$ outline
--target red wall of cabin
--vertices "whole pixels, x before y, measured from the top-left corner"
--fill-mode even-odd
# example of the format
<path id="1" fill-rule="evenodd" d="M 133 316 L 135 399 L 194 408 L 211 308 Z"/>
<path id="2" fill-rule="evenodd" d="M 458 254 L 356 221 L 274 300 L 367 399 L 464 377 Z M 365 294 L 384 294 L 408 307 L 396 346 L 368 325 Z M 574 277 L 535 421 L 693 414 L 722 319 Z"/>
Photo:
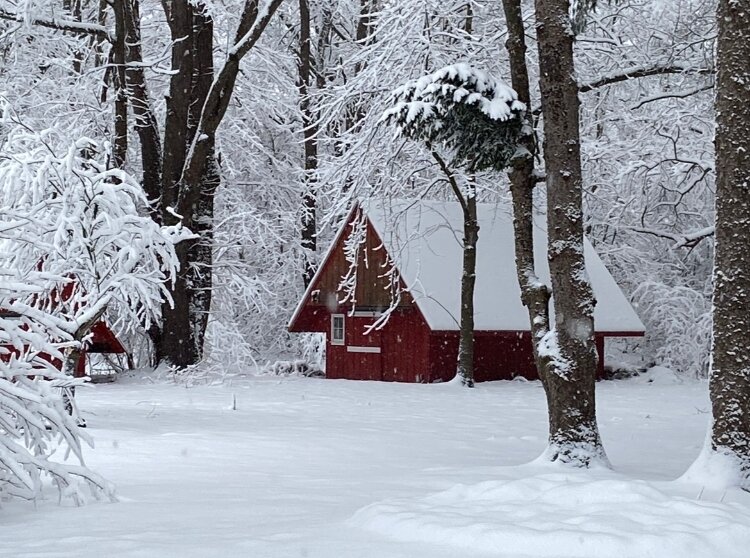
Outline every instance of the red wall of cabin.
<path id="1" fill-rule="evenodd" d="M 362 329 L 375 319 L 346 317 L 346 346 L 331 345 L 329 327 L 325 328 L 327 336 L 326 347 L 326 378 L 410 382 L 421 382 L 450 381 L 455 374 L 459 340 L 458 332 L 431 332 L 418 310 L 408 311 L 400 310 L 392 314 L 388 322 L 381 330 L 372 332 L 366 340 L 363 333 L 357 334 L 351 330 L 355 327 Z M 526 332 L 475 332 L 475 381 L 479 382 L 512 379 L 519 376 L 532 380 L 538 379 L 532 352 L 530 334 Z M 596 336 L 596 345 L 598 353 L 598 378 L 603 376 L 603 358 L 604 336 Z M 380 354 L 349 352 L 350 345 L 380 347 Z M 331 319 L 327 315 L 326 325 Z"/>
<path id="2" fill-rule="evenodd" d="M 501 380 L 510 380 L 519 376 L 532 380 L 539 379 L 533 356 L 530 332 L 475 332 L 475 381 L 479 382 Z M 430 373 L 431 381 L 441 380 L 446 381 L 452 379 L 455 374 L 459 341 L 459 332 L 435 332 L 430 337 Z M 598 356 L 597 378 L 603 377 L 604 369 L 604 336 L 596 335 L 596 345 Z"/>
<path id="3" fill-rule="evenodd" d="M 389 323 L 383 328 L 382 338 L 383 350 L 383 380 L 388 381 L 411 382 L 429 382 L 430 359 L 429 344 L 430 330 L 419 312 L 415 309 L 410 311 L 399 311 L 390 317 Z"/>
<path id="4" fill-rule="evenodd" d="M 410 310 L 396 310 L 390 317 L 387 324 L 379 330 L 374 330 L 368 335 L 364 335 L 364 328 L 376 319 L 345 315 L 345 346 L 331 344 L 330 326 L 326 327 L 326 377 L 337 379 L 352 379 L 409 382 L 429 382 L 429 329 L 416 309 Z M 380 347 L 380 354 L 351 352 L 351 347 Z"/>

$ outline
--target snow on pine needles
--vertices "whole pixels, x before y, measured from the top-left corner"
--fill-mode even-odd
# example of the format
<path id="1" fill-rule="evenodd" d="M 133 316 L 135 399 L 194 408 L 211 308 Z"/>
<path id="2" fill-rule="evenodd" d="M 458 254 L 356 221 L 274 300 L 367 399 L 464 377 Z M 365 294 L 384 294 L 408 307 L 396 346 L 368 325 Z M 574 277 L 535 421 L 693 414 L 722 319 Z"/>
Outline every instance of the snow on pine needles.
<path id="1" fill-rule="evenodd" d="M 543 390 L 538 382 L 495 382 L 464 391 L 451 385 L 423 385 L 265 377 L 236 381 L 234 385 L 185 387 L 168 383 L 147 383 L 141 378 L 81 390 L 78 401 L 98 448 L 85 452 L 88 464 L 117 485 L 119 502 L 83 506 L 59 505 L 52 491 L 48 501 L 3 503 L 0 513 L 0 555 L 17 558 L 112 557 L 204 558 L 229 556 L 347 558 L 595 557 L 600 558 L 741 558 L 750 546 L 750 494 L 717 490 L 702 478 L 677 480 L 701 451 L 708 420 L 707 386 L 702 383 L 677 383 L 660 376 L 661 381 L 629 380 L 598 383 L 600 427 L 615 471 L 568 472 L 533 460 L 545 449 L 546 425 Z"/>

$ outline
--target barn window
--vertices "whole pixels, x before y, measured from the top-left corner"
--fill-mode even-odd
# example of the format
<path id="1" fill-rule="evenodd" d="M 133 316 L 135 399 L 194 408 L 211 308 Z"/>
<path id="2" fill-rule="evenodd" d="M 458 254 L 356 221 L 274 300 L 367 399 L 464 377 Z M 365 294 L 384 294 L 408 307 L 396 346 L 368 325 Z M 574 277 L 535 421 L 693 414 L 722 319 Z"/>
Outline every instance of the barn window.
<path id="1" fill-rule="evenodd" d="M 331 345 L 345 345 L 345 335 L 344 314 L 335 314 L 331 316 Z"/>

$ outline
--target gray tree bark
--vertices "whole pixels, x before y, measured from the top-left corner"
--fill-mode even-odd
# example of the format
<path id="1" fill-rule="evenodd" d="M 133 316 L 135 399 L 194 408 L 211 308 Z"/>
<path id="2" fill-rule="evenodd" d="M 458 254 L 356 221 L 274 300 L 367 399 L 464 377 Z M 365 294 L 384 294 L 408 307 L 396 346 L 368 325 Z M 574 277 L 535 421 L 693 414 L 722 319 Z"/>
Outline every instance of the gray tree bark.
<path id="1" fill-rule="evenodd" d="M 544 154 L 547 192 L 548 254 L 555 314 L 555 325 L 539 344 L 540 353 L 548 360 L 544 377 L 549 409 L 549 444 L 547 458 L 584 468 L 594 463 L 607 463 L 596 420 L 595 405 L 595 377 L 597 366 L 597 355 L 595 347 L 593 311 L 596 302 L 586 273 L 583 248 L 582 182 L 579 129 L 579 103 L 573 56 L 573 36 L 570 24 L 568 0 L 535 0 L 542 108 L 544 119 Z"/>
<path id="2" fill-rule="evenodd" d="M 479 227 L 477 211 L 476 190 L 473 183 L 469 184 L 466 192 L 462 191 L 458 184 L 452 171 L 437 152 L 432 151 L 432 155 L 445 175 L 457 200 L 461 206 L 463 214 L 463 224 L 464 230 L 462 256 L 461 300 L 459 334 L 459 344 L 457 362 L 457 376 L 463 385 L 470 388 L 474 387 L 474 295 L 476 279 L 477 246 L 479 235 Z"/>
<path id="3" fill-rule="evenodd" d="M 534 257 L 533 216 L 533 196 L 536 183 L 534 160 L 537 150 L 533 127 L 528 69 L 526 58 L 525 26 L 523 21 L 520 0 L 503 0 L 508 35 L 506 46 L 508 51 L 512 86 L 519 98 L 528 107 L 524 117 L 524 126 L 520 141 L 519 155 L 514 158 L 509 174 L 510 186 L 513 208 L 514 243 L 517 275 L 523 303 L 528 311 L 534 358 L 539 376 L 545 387 L 545 393 L 549 394 L 546 379 L 548 361 L 539 356 L 538 343 L 548 334 L 550 325 L 549 304 L 551 295 L 547 286 L 539 280 L 536 271 Z"/>
<path id="4" fill-rule="evenodd" d="M 750 0 L 720 0 L 717 13 L 718 29 L 716 102 L 717 126 L 715 139 L 717 176 L 716 185 L 716 249 L 715 254 L 712 365 L 710 388 L 713 416 L 711 442 L 713 451 L 730 456 L 737 463 L 740 485 L 750 491 L 750 353 L 747 340 L 750 322 Z"/>
<path id="5" fill-rule="evenodd" d="M 303 281 L 306 288 L 315 274 L 315 266 L 311 254 L 317 250 L 317 237 L 316 214 L 317 198 L 315 190 L 317 181 L 316 176 L 318 165 L 318 153 L 316 116 L 313 109 L 310 95 L 313 61 L 311 49 L 311 21 L 309 5 L 309 0 L 299 0 L 300 24 L 298 63 L 298 78 L 299 106 L 302 118 L 304 159 L 303 164 L 305 189 L 303 197 L 303 213 L 301 223 L 301 244 L 304 251 L 303 274 Z"/>

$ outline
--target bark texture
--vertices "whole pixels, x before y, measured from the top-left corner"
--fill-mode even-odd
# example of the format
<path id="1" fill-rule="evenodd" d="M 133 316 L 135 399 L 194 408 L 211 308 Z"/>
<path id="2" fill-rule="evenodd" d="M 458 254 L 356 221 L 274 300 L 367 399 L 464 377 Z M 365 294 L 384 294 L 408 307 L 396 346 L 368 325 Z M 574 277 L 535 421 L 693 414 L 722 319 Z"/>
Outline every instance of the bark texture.
<path id="1" fill-rule="evenodd" d="M 573 36 L 570 25 L 568 0 L 535 0 L 540 72 L 540 86 L 544 119 L 544 156 L 547 179 L 548 254 L 555 313 L 555 324 L 539 345 L 540 354 L 548 360 L 545 376 L 550 423 L 548 459 L 585 467 L 597 462 L 607 463 L 599 432 L 595 412 L 595 377 L 598 359 L 595 348 L 593 313 L 595 301 L 585 268 L 583 249 L 582 181 L 580 156 L 578 87 L 575 78 L 573 54 Z"/>
<path id="2" fill-rule="evenodd" d="M 474 297 L 476 278 L 477 247 L 479 234 L 479 226 L 477 212 L 476 189 L 472 181 L 467 186 L 466 191 L 462 191 L 457 182 L 454 174 L 439 154 L 433 150 L 432 155 L 445 176 L 457 200 L 462 207 L 464 232 L 463 240 L 461 292 L 461 310 L 459 332 L 459 344 L 457 362 L 457 375 L 463 386 L 474 387 Z"/>
<path id="3" fill-rule="evenodd" d="M 519 98 L 527 106 L 520 143 L 519 155 L 514 158 L 509 174 L 510 186 L 513 208 L 514 244 L 517 275 L 523 303 L 527 308 L 533 342 L 532 347 L 538 374 L 545 387 L 545 393 L 550 394 L 546 382 L 548 360 L 540 358 L 538 345 L 549 331 L 550 323 L 549 312 L 550 292 L 547 286 L 539 280 L 536 273 L 534 257 L 533 218 L 533 195 L 536 184 L 534 158 L 537 153 L 537 147 L 534 135 L 530 99 L 530 88 L 526 52 L 525 31 L 520 0 L 503 0 L 503 4 L 508 32 L 506 47 L 508 51 L 512 86 Z"/>
<path id="4" fill-rule="evenodd" d="M 467 196 L 462 204 L 464 215 L 463 260 L 461 291 L 461 317 L 457 372 L 463 385 L 467 387 L 474 387 L 474 295 L 476 279 L 476 254 L 479 230 L 477 211 L 476 195 L 473 193 Z"/>
<path id="5" fill-rule="evenodd" d="M 300 24 L 298 68 L 298 76 L 299 106 L 302 118 L 303 129 L 304 171 L 305 191 L 303 197 L 303 212 L 301 224 L 301 244 L 304 251 L 304 265 L 303 280 L 306 288 L 309 284 L 315 272 L 315 263 L 311 255 L 317 248 L 316 206 L 317 202 L 316 190 L 318 162 L 317 126 L 310 95 L 313 61 L 311 47 L 311 26 L 309 4 L 308 0 L 299 0 Z"/>
<path id="6" fill-rule="evenodd" d="M 714 451 L 730 455 L 736 460 L 740 470 L 740 485 L 750 490 L 750 353 L 747 340 L 750 322 L 750 102 L 750 0 L 720 0 L 717 13 L 718 28 L 716 103 L 717 125 L 715 141 L 717 178 L 716 190 L 716 245 L 714 275 L 715 285 L 714 295 L 712 365 L 710 389 L 714 419 L 711 440 Z"/>
<path id="7" fill-rule="evenodd" d="M 526 60 L 525 28 L 523 23 L 520 0 L 503 0 L 503 4 L 508 28 L 508 38 L 505 44 L 509 54 L 512 87 L 527 107 L 523 131 L 520 141 L 522 150 L 514 160 L 509 175 L 514 215 L 514 232 L 517 275 L 522 294 L 522 300 L 529 312 L 531 330 L 534 338 L 538 343 L 549 331 L 549 289 L 537 277 L 534 260 L 533 219 L 533 195 L 536 184 L 534 172 L 534 157 L 537 152 L 530 106 L 530 91 L 528 71 Z M 540 377 L 543 377 L 543 367 L 539 363 L 537 347 L 535 342 L 534 350 Z"/>
<path id="8" fill-rule="evenodd" d="M 180 269 L 176 282 L 170 290 L 173 302 L 163 304 L 161 330 L 150 335 L 159 345 L 156 353 L 179 369 L 195 364 L 202 358 L 205 333 L 211 304 L 214 197 L 220 183 L 220 174 L 216 156 L 216 132 L 226 113 L 231 99 L 242 59 L 258 41 L 283 0 L 272 0 L 268 4 L 255 0 L 245 0 L 233 46 L 228 50 L 226 62 L 215 74 L 213 62 L 213 20 L 205 5 L 185 0 L 174 0 L 163 4 L 173 39 L 172 64 L 175 71 L 170 80 L 161 168 L 160 215 L 163 223 L 174 224 L 179 221 L 201 237 L 197 240 L 184 241 L 177 247 Z M 147 113 L 142 121 L 148 125 L 149 119 Z"/>

